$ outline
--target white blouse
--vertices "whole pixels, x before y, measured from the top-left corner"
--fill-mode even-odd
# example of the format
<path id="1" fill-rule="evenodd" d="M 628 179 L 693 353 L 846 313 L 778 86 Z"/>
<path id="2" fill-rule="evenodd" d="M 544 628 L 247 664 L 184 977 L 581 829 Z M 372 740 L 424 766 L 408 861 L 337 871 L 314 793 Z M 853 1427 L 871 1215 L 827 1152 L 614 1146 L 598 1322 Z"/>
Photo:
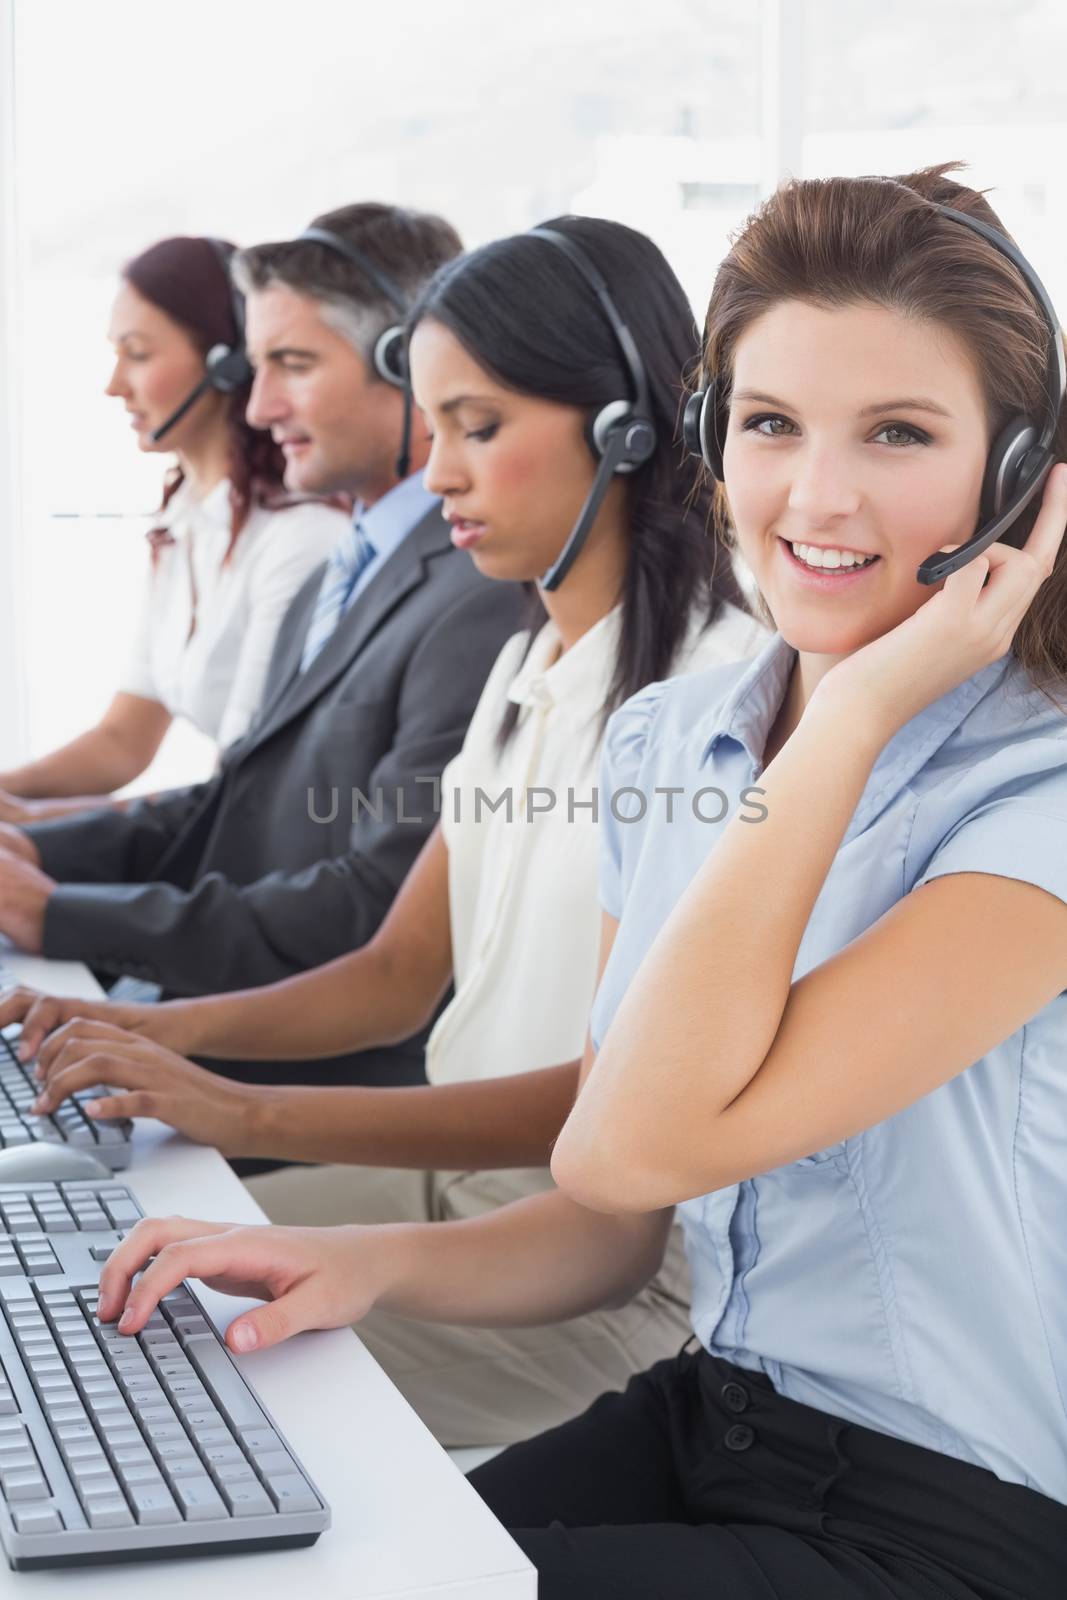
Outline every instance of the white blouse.
<path id="1" fill-rule="evenodd" d="M 349 519 L 343 511 L 316 502 L 281 509 L 253 508 L 225 566 L 224 559 L 231 538 L 230 483 L 223 481 L 198 503 L 183 483 L 155 524 L 167 528 L 174 542 L 160 547 L 149 575 L 134 643 L 120 685 L 123 691 L 162 703 L 175 716 L 185 717 L 224 748 L 242 736 L 259 708 L 268 667 L 280 621 L 302 582 L 326 559 Z"/>
<path id="2" fill-rule="evenodd" d="M 427 1048 L 427 1077 L 437 1083 L 503 1076 L 577 1060 L 583 1053 L 599 958 L 598 825 L 591 806 L 598 782 L 602 737 L 600 718 L 615 664 L 621 609 L 614 610 L 561 656 L 558 630 L 550 621 L 541 629 L 520 669 L 526 633 L 509 639 L 493 667 L 460 752 L 443 773 L 441 820 L 448 851 L 454 997 L 434 1027 Z M 711 629 L 694 628 L 678 656 L 676 674 L 753 655 L 769 637 L 761 625 L 735 608 L 725 606 Z M 521 707 L 518 722 L 502 754 L 496 747 L 496 734 L 509 698 Z"/>

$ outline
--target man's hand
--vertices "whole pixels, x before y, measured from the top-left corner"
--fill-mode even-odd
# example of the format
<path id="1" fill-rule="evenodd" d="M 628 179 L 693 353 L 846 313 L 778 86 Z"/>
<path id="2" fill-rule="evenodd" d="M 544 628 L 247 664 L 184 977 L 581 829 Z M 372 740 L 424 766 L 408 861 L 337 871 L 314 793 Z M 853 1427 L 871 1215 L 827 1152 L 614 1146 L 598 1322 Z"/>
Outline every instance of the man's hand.
<path id="1" fill-rule="evenodd" d="M 72 1093 L 100 1084 L 119 1091 L 83 1105 L 87 1115 L 102 1120 L 139 1116 L 158 1118 L 195 1141 L 216 1147 L 229 1157 L 260 1153 L 249 1146 L 256 1110 L 272 1091 L 260 1086 L 236 1082 L 199 1067 L 161 1045 L 106 1022 L 74 1018 L 51 1036 L 41 1054 L 37 1071 L 43 1086 L 32 1111 L 47 1115 Z"/>
<path id="2" fill-rule="evenodd" d="M 25 859 L 17 859 L 9 854 L 0 854 L 0 932 L 8 937 L 18 948 L 31 954 L 40 954 L 42 950 L 45 914 L 50 898 L 58 885 L 38 867 Z"/>
<path id="3" fill-rule="evenodd" d="M 0 859 L 7 857 L 28 862 L 35 866 L 40 866 L 40 856 L 38 848 L 31 838 L 18 826 L 14 826 L 7 821 L 0 821 Z"/>

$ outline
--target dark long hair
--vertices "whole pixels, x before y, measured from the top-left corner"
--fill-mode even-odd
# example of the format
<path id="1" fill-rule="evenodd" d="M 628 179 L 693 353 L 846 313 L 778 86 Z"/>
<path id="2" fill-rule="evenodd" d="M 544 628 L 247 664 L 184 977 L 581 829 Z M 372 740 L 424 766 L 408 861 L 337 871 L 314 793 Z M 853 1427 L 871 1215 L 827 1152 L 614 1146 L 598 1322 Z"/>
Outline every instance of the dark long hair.
<path id="1" fill-rule="evenodd" d="M 647 375 L 658 446 L 649 461 L 626 479 L 629 535 L 619 647 L 602 719 L 646 684 L 668 676 L 696 609 L 713 622 L 724 600 L 745 608 L 727 554 L 708 533 L 712 496 L 685 458 L 679 434 L 685 383 L 698 355 L 698 332 L 684 291 L 662 252 L 648 237 L 617 222 L 565 215 L 542 225 L 572 237 L 601 273 L 641 355 Z M 591 414 L 610 401 L 631 397 L 631 380 L 611 328 L 590 286 L 564 253 L 522 233 L 484 246 L 438 271 L 411 313 L 409 329 L 428 316 L 447 328 L 489 374 L 517 392 L 583 408 Z M 546 614 L 534 585 L 529 585 L 531 636 Z M 518 707 L 510 704 L 501 725 L 500 744 L 505 744 L 517 721 Z"/>
<path id="2" fill-rule="evenodd" d="M 203 356 L 219 342 L 233 346 L 239 337 L 228 278 L 218 251 L 204 238 L 178 236 L 156 243 L 127 264 L 121 275 L 137 292 L 183 328 Z M 253 507 L 262 505 L 277 508 L 298 503 L 298 498 L 284 494 L 284 455 L 267 432 L 251 428 L 245 417 L 251 386 L 246 386 L 227 397 L 226 422 L 229 434 L 229 472 L 231 512 L 231 539 L 224 560 L 228 560 Z M 180 467 L 167 475 L 161 506 L 166 506 L 184 479 Z M 223 242 L 224 252 L 231 253 L 234 247 Z"/>
<path id="3" fill-rule="evenodd" d="M 891 185 L 877 178 L 796 179 L 779 190 L 750 218 L 718 272 L 707 313 L 703 360 L 729 393 L 736 344 L 747 326 L 777 303 L 794 298 L 827 307 L 871 302 L 955 331 L 974 360 L 983 391 L 991 439 L 1018 413 L 1040 416 L 1047 408 L 1045 377 L 1048 331 L 1035 299 L 1014 266 L 984 240 L 932 210 L 931 201 L 954 208 L 1006 232 L 984 195 L 952 178 L 960 163 L 946 163 L 903 175 Z M 1067 540 L 1059 550 L 1051 577 L 1040 587 L 1014 637 L 1012 651 L 1038 687 L 1048 691 L 1067 682 Z M 1036 500 L 1004 537 L 1004 544 L 1021 547 L 1032 528 L 1040 506 Z M 1059 415 L 1053 447 L 1057 461 L 1067 458 L 1067 406 Z M 720 533 L 728 537 L 729 510 L 721 490 L 715 508 Z"/>

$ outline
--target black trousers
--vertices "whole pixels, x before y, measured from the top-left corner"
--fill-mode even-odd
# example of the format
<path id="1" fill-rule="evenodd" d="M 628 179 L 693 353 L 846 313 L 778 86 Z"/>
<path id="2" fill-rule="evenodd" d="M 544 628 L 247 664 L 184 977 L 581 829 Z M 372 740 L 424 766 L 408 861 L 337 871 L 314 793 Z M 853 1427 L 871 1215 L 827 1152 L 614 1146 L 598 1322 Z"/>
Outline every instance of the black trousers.
<path id="1" fill-rule="evenodd" d="M 768 1379 L 700 1352 L 661 1362 L 631 1381 L 624 1393 L 605 1394 L 582 1416 L 505 1452 L 471 1473 L 471 1482 L 528 1555 L 539 1574 L 539 1600 L 1063 1600 L 1067 1595 L 1067 1508 L 1028 1488 L 1003 1482 L 985 1470 L 844 1421 L 777 1395 Z"/>

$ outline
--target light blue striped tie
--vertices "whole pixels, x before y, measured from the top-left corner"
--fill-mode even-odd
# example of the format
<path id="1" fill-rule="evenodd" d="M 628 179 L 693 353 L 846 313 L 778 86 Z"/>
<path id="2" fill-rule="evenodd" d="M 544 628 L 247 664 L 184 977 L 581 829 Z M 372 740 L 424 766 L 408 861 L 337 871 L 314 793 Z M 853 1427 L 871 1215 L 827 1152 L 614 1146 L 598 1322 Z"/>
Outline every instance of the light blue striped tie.
<path id="1" fill-rule="evenodd" d="M 301 670 L 306 671 L 330 639 L 347 607 L 354 588 L 363 571 L 377 553 L 359 520 L 354 519 L 330 555 L 306 638 L 302 657 Z"/>

